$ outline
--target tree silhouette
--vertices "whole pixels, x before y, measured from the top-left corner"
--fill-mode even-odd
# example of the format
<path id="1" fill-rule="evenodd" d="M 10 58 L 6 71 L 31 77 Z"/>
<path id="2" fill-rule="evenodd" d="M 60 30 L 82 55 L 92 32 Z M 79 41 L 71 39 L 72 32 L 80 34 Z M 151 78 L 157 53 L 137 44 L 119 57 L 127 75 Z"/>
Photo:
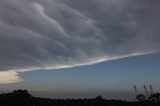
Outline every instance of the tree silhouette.
<path id="1" fill-rule="evenodd" d="M 103 100 L 103 97 L 100 95 L 99 95 L 94 99 L 97 100 Z"/>
<path id="2" fill-rule="evenodd" d="M 100 95 L 95 98 L 91 99 L 57 99 L 41 98 L 32 96 L 27 90 L 16 90 L 10 93 L 0 94 L 0 106 L 160 106 L 160 93 L 153 94 L 150 98 L 150 101 L 146 101 L 146 99 L 144 95 L 142 94 L 138 95 L 137 98 L 138 100 L 140 100 L 136 102 L 130 102 L 118 100 L 107 100 L 105 99 L 101 96 Z"/>
<path id="3" fill-rule="evenodd" d="M 140 94 L 136 96 L 136 99 L 139 101 L 146 101 L 146 99 L 145 95 L 141 94 Z"/>
<path id="4" fill-rule="evenodd" d="M 149 101 L 152 102 L 160 103 L 160 93 L 154 93 L 156 94 L 152 94 L 149 98 Z"/>
<path id="5" fill-rule="evenodd" d="M 31 97 L 33 96 L 29 93 L 28 92 L 27 90 L 14 90 L 12 93 L 11 91 L 11 95 L 15 96 L 24 97 Z"/>

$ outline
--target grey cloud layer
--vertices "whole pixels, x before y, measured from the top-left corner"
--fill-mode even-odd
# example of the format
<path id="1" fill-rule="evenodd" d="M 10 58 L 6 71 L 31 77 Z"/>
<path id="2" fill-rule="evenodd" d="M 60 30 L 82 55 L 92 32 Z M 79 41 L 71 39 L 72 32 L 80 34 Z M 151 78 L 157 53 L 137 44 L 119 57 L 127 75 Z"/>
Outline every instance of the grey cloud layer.
<path id="1" fill-rule="evenodd" d="M 98 62 L 102 60 L 109 60 L 118 57 L 123 57 L 133 55 L 139 53 L 145 53 L 159 51 L 160 47 L 160 1 L 158 0 L 89 0 L 1 0 L 0 3 L 0 70 L 17 70 L 47 68 L 62 68 L 68 66 L 74 66 L 81 65 Z"/>

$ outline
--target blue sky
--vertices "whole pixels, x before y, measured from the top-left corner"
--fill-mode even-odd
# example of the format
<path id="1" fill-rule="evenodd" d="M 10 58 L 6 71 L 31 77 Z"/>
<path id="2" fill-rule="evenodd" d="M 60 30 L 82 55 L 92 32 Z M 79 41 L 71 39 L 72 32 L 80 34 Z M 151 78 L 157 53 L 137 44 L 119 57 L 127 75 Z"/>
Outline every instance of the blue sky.
<path id="1" fill-rule="evenodd" d="M 20 78 L 21 76 L 24 80 L 23 82 L 7 85 L 1 85 L 1 90 L 6 89 L 12 90 L 13 89 L 27 89 L 37 96 L 47 97 L 64 98 L 73 98 L 94 97 L 100 95 L 104 96 L 106 98 L 111 98 L 122 99 L 133 100 L 135 96 L 134 93 L 133 85 L 137 85 L 138 91 L 142 93 L 144 92 L 142 87 L 145 85 L 149 86 L 151 83 L 153 87 L 155 92 L 159 91 L 160 87 L 159 83 L 160 77 L 159 78 L 160 73 L 159 68 L 160 70 L 160 53 L 153 53 L 155 54 L 151 54 L 140 56 L 136 56 L 120 59 L 104 62 L 92 65 L 71 68 L 52 70 L 40 70 L 28 72 L 20 73 Z"/>

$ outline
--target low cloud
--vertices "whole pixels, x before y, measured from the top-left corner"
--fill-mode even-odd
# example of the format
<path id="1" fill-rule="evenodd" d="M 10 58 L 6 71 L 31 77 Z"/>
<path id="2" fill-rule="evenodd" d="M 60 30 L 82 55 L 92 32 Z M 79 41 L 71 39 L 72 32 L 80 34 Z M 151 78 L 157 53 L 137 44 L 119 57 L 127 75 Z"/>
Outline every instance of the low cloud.
<path id="1" fill-rule="evenodd" d="M 0 84 L 6 84 L 15 83 L 23 81 L 18 75 L 18 73 L 14 71 L 5 71 L 3 72 L 4 71 L 0 72 Z"/>
<path id="2" fill-rule="evenodd" d="M 0 70 L 14 70 L 19 71 L 41 69 L 50 69 L 70 67 L 89 64 L 130 56 L 141 54 L 142 55 L 148 53 L 156 52 L 160 50 L 160 11 L 160 1 L 158 0 L 150 1 L 152 0 L 82 0 L 1 0 L 0 3 Z M 5 71 L 7 72 L 1 72 L 0 75 L 7 73 L 6 75 L 12 75 L 14 76 L 12 81 L 19 80 L 17 76 L 16 72 L 10 71 L 12 72 Z M 10 80 L 6 78 L 6 82 L 10 82 Z"/>

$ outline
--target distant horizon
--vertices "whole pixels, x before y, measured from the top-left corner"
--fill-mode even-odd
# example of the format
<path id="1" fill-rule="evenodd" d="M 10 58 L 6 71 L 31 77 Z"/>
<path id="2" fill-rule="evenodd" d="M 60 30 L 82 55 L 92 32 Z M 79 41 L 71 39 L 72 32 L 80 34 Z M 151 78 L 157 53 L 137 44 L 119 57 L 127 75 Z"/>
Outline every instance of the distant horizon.
<path id="1" fill-rule="evenodd" d="M 155 80 L 158 80 L 156 76 L 158 76 L 158 70 L 160 61 L 159 57 L 160 59 L 159 53 L 154 53 L 156 54 L 149 54 L 141 56 L 131 57 L 115 60 L 100 63 L 92 65 L 76 67 L 64 69 L 52 70 L 44 70 L 46 71 L 41 70 L 33 71 L 22 73 L 20 73 L 20 76 L 24 78 L 26 81 L 21 82 L 8 85 L 2 85 L 0 89 L 0 91 L 2 94 L 4 89 L 6 92 L 11 91 L 17 89 L 25 89 L 29 91 L 35 96 L 54 98 L 91 98 L 89 97 L 93 98 L 97 96 L 98 95 L 100 95 L 107 99 L 113 99 L 132 100 L 130 101 L 135 100 L 135 94 L 133 86 L 136 85 L 138 90 L 138 93 L 144 93 L 143 85 L 147 86 L 149 91 L 149 85 L 151 84 L 153 87 L 154 92 L 158 92 L 160 91 L 160 87 L 158 82 L 155 82 Z M 110 75 L 119 76 L 124 79 L 122 81 L 116 82 L 119 80 L 115 80 L 113 83 L 109 83 L 115 78 L 107 78 L 108 75 L 105 73 L 110 73 Z M 61 81 L 63 82 L 70 85 L 69 86 L 65 85 L 66 87 L 66 91 L 63 84 L 57 86 L 57 81 L 54 81 L 62 78 L 60 77 L 65 78 Z M 94 78 L 93 76 L 98 76 L 95 80 L 95 84 L 88 84 L 88 86 L 85 85 L 85 82 Z M 134 63 L 134 69 L 135 69 L 138 69 L 137 70 L 135 74 L 129 74 L 133 69 L 128 68 L 133 65 Z M 125 77 L 124 78 L 122 73 L 126 73 L 127 69 L 131 71 L 127 74 L 131 75 Z M 137 72 L 140 73 L 144 73 L 144 77 L 143 80 L 139 80 L 142 78 L 137 74 Z M 121 73 L 121 74 L 117 72 L 119 74 L 118 75 L 114 72 L 119 71 L 118 70 L 123 72 Z M 131 79 L 127 81 L 126 78 L 130 77 L 133 75 L 134 75 Z M 42 76 L 48 76 L 48 78 L 41 79 Z M 75 83 L 71 80 L 76 77 Z M 47 82 L 50 86 L 46 87 L 45 85 Z M 34 83 L 31 83 L 30 79 L 34 80 Z M 145 74 L 146 69 L 150 72 Z M 84 80 L 80 84 L 76 82 L 81 81 Z M 153 70 L 149 71 L 149 70 L 153 68 L 153 66 L 155 70 Z M 62 86 L 61 90 L 57 87 Z M 155 59 L 157 59 L 156 64 L 154 62 Z M 29 86 L 33 86 L 33 88 L 28 88 Z M 53 79 L 53 83 L 52 80 L 48 81 L 48 79 Z M 85 76 L 83 80 L 81 76 Z M 134 62 L 139 61 L 138 64 Z M 74 90 L 72 86 L 76 87 Z M 39 85 L 39 87 L 38 88 L 35 86 Z M 120 84 L 124 85 L 120 87 Z M 82 88 L 77 86 L 80 86 L 81 84 Z M 116 88 L 116 86 L 119 86 L 119 88 Z M 111 67 L 113 66 L 111 65 L 115 66 L 117 67 Z M 151 74 L 155 74 L 153 78 L 153 75 Z M 88 79 L 87 76 L 90 75 Z M 102 82 L 101 81 L 103 80 L 101 79 L 105 80 Z M 110 80 L 109 82 L 106 80 Z M 68 82 L 72 81 L 72 83 Z M 103 83 L 101 85 L 100 82 Z M 137 66 L 142 66 L 140 67 Z M 80 75 L 78 74 L 81 73 Z M 54 76 L 59 76 L 57 77 Z M 93 81 L 88 81 L 91 82 Z"/>

